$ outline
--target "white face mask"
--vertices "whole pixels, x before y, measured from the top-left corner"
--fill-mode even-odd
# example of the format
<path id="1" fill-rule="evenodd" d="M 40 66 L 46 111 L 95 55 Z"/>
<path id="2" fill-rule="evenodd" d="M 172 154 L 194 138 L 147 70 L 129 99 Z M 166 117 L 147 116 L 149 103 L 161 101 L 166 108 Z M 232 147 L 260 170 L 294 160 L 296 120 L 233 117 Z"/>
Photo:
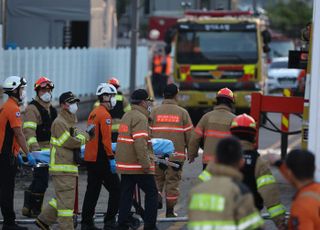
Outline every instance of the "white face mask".
<path id="1" fill-rule="evenodd" d="M 70 104 L 69 107 L 69 112 L 73 114 L 75 114 L 77 112 L 78 108 L 78 107 L 77 103 L 72 103 L 74 104 Z"/>
<path id="2" fill-rule="evenodd" d="M 111 96 L 110 103 L 113 109 L 115 107 L 117 102 L 115 97 L 113 96 L 112 98 Z"/>
<path id="3" fill-rule="evenodd" d="M 48 92 L 47 92 L 40 97 L 42 101 L 46 102 L 50 102 L 52 98 L 52 95 Z"/>
<path id="4" fill-rule="evenodd" d="M 26 97 L 26 90 L 22 90 L 21 93 L 20 98 L 21 102 L 22 100 L 23 102 Z"/>

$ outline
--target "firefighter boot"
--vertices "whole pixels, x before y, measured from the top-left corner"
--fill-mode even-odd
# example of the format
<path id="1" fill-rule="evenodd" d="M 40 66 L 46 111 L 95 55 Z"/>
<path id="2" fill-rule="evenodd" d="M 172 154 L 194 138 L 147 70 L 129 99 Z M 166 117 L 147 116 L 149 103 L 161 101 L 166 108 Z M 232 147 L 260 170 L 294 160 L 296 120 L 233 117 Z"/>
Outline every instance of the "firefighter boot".
<path id="1" fill-rule="evenodd" d="M 162 196 L 160 192 L 158 194 L 158 209 L 162 209 L 163 207 L 163 205 Z"/>
<path id="2" fill-rule="evenodd" d="M 112 230 L 117 229 L 117 223 L 115 218 L 114 218 L 107 220 L 108 219 L 104 219 L 104 226 L 103 230 Z"/>
<path id="3" fill-rule="evenodd" d="M 44 197 L 44 193 L 31 193 L 30 200 L 30 211 L 31 217 L 35 218 L 36 217 L 41 213 L 41 210 L 43 202 Z"/>
<path id="4" fill-rule="evenodd" d="M 167 207 L 166 212 L 166 217 L 169 218 L 173 218 L 178 216 L 178 214 L 174 212 L 174 207 Z"/>
<path id="5" fill-rule="evenodd" d="M 31 217 L 31 191 L 27 190 L 24 193 L 24 202 L 22 210 L 22 215 L 27 217 Z"/>

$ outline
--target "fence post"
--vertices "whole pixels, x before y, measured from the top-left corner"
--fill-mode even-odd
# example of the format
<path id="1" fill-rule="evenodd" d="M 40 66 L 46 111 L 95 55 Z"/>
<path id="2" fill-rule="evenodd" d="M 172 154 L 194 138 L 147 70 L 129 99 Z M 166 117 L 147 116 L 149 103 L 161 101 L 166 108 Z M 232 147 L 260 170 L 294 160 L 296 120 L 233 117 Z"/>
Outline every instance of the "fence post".
<path id="1" fill-rule="evenodd" d="M 281 159 L 283 159 L 286 157 L 288 144 L 288 138 L 289 126 L 290 114 L 288 113 L 283 113 L 281 117 L 281 132 L 282 130 L 281 137 Z M 290 97 L 291 95 L 291 90 L 289 89 L 284 89 L 283 92 L 283 96 L 286 97 Z"/>

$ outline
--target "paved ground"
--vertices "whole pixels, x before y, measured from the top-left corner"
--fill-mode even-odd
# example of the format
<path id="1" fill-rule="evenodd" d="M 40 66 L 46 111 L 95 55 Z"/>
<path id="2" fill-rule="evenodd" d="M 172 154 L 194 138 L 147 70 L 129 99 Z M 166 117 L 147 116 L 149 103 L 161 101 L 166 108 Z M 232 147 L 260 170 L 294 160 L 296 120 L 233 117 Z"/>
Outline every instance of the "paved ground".
<path id="1" fill-rule="evenodd" d="M 183 179 L 180 189 L 181 189 L 181 195 L 177 207 L 177 211 L 180 217 L 186 216 L 186 208 L 188 193 L 195 183 L 197 175 L 201 172 L 201 160 L 199 156 L 195 163 L 191 164 L 186 163 L 184 168 Z M 260 143 L 259 148 L 263 150 L 262 153 L 275 152 L 279 153 L 280 141 L 280 135 L 261 129 L 260 130 Z M 31 178 L 29 175 L 19 175 L 17 179 L 15 197 L 15 209 L 18 220 L 25 220 L 21 215 L 21 211 L 23 199 L 23 190 L 30 184 Z M 281 192 L 281 199 L 284 204 L 289 210 L 291 198 L 293 195 L 294 191 L 291 186 L 287 184 L 275 169 L 274 172 L 279 183 Z M 79 204 L 81 208 L 86 186 L 86 172 L 81 169 L 79 179 Z M 96 212 L 102 212 L 106 211 L 108 195 L 105 189 L 102 189 L 96 210 Z M 168 230 L 179 229 L 186 229 L 185 222 L 169 223 L 161 223 L 158 224 L 160 230 L 170 229 Z M 291 130 L 295 130 L 301 128 L 301 123 L 300 119 L 296 117 L 292 117 Z M 289 148 L 293 148 L 298 145 L 300 136 L 289 137 Z M 53 189 L 50 182 L 50 185 L 45 197 L 45 203 L 53 196 Z M 271 221 L 266 220 L 266 229 L 276 229 Z M 270 113 L 271 118 L 279 124 L 280 120 L 279 116 Z M 159 218 L 164 217 L 164 210 L 159 210 L 158 215 Z M 29 229 L 37 229 L 33 224 L 28 224 Z M 98 224 L 99 227 L 102 227 L 102 224 Z M 83 127 L 84 123 L 79 124 Z M 0 219 L 2 219 L 1 214 Z"/>

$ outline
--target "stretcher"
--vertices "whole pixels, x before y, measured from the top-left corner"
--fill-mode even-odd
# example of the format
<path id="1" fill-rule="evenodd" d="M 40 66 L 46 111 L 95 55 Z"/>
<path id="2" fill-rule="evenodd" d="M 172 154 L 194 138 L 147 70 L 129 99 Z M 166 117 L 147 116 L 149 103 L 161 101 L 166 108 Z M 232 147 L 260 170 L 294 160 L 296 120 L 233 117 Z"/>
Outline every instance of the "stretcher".
<path id="1" fill-rule="evenodd" d="M 169 158 L 175 151 L 173 142 L 170 140 L 159 138 L 153 138 L 151 140 L 155 157 L 155 162 L 158 164 L 162 164 L 176 168 L 180 168 L 180 165 L 173 162 L 169 161 Z M 50 160 L 50 152 L 49 148 L 44 150 L 31 152 L 32 156 L 36 159 L 37 163 L 35 167 L 48 167 Z M 133 206 L 135 210 L 135 214 L 139 215 L 143 221 L 144 217 L 144 210 L 141 204 L 141 194 L 140 189 L 136 186 L 133 199 Z M 78 188 L 78 177 L 76 183 L 76 185 L 74 211 L 74 224 L 76 228 L 78 222 L 79 208 L 78 200 L 79 200 L 78 193 L 79 195 Z M 131 228 L 136 229 L 140 226 L 140 219 L 136 218 L 131 215 L 130 220 L 132 224 Z M 81 157 L 83 160 L 85 147 L 84 144 L 81 148 Z M 112 143 L 112 149 L 115 153 L 117 143 Z"/>

